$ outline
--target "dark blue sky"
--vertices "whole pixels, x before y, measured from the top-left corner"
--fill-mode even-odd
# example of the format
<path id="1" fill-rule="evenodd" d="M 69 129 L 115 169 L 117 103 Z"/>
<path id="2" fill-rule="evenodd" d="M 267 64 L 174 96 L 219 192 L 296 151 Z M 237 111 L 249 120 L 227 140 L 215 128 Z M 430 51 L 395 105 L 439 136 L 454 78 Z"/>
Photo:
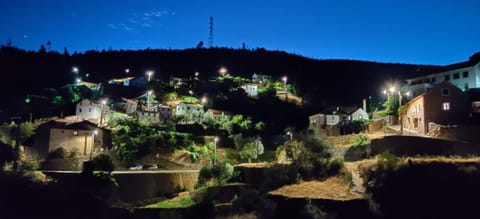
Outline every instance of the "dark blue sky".
<path id="1" fill-rule="evenodd" d="M 208 46 L 209 28 L 209 16 L 214 16 L 214 45 L 239 48 L 245 43 L 248 48 L 263 47 L 270 50 L 280 50 L 320 59 L 338 58 L 388 62 L 444 65 L 467 60 L 469 56 L 480 50 L 480 0 L 399 0 L 395 1 L 385 0 L 327 0 L 264 1 L 258 0 L 226 1 L 144 0 L 81 0 L 75 1 L 63 0 L 0 0 L 0 43 L 4 44 L 10 38 L 14 46 L 30 50 L 36 50 L 48 41 L 52 41 L 52 49 L 63 52 L 63 48 L 67 47 L 70 52 L 94 49 L 143 49 L 147 48 L 180 49 L 195 47 L 200 40 Z"/>

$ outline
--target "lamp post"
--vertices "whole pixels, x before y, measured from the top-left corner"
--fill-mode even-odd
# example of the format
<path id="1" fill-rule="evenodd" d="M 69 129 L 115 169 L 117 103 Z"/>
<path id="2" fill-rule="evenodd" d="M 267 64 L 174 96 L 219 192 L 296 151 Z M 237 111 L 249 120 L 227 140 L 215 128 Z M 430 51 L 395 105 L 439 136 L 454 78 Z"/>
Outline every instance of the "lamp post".
<path id="1" fill-rule="evenodd" d="M 99 127 L 102 127 L 103 126 L 104 110 L 104 106 L 106 105 L 107 101 L 108 100 L 103 100 L 101 101 L 101 105 L 100 118 Z"/>
<path id="2" fill-rule="evenodd" d="M 399 101 L 398 114 L 400 129 L 400 135 L 403 135 L 403 122 L 401 109 L 402 103 L 403 94 L 402 94 L 401 90 L 398 90 L 396 93 L 398 95 Z M 388 91 L 386 90 L 383 91 L 383 93 L 387 95 L 388 98 L 390 94 L 395 94 L 395 88 L 394 87 L 390 87 Z M 408 92 L 406 92 L 405 95 L 408 96 L 411 94 Z"/>
<path id="3" fill-rule="evenodd" d="M 213 165 L 217 164 L 216 163 L 216 159 L 217 155 L 216 151 L 217 145 L 218 139 L 219 141 L 218 137 L 215 137 L 214 140 L 214 152 L 213 161 Z"/>
<path id="4" fill-rule="evenodd" d="M 150 109 L 150 95 L 152 95 L 152 91 L 151 90 L 147 92 L 147 111 L 151 110 Z"/>
<path id="5" fill-rule="evenodd" d="M 152 74 L 153 76 L 154 71 L 150 70 L 149 70 L 145 73 L 147 74 L 148 82 L 150 82 L 151 78 Z"/>
<path id="6" fill-rule="evenodd" d="M 219 72 L 222 76 L 223 78 L 227 72 L 227 69 L 225 67 L 221 67 L 219 71 Z"/>
<path id="7" fill-rule="evenodd" d="M 282 79 L 282 80 L 284 84 L 285 90 L 286 88 L 287 78 L 288 80 L 287 76 L 283 76 Z"/>
<path id="8" fill-rule="evenodd" d="M 293 135 L 289 130 L 286 134 L 289 136 L 290 141 L 292 141 Z"/>
<path id="9" fill-rule="evenodd" d="M 92 160 L 93 150 L 93 149 L 95 142 L 95 137 L 98 133 L 98 132 L 96 129 L 94 132 L 93 130 L 92 137 L 92 142 L 90 154 L 90 160 Z"/>

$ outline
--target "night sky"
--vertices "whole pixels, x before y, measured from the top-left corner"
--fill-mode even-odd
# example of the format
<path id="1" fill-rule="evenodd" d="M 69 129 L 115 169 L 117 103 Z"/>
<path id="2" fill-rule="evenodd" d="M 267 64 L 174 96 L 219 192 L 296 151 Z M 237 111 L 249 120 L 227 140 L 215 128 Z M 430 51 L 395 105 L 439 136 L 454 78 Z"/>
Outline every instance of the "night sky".
<path id="1" fill-rule="evenodd" d="M 51 49 L 63 52 L 65 46 L 71 52 L 77 51 L 111 49 L 181 49 L 194 47 L 202 40 L 208 47 L 209 29 L 209 17 L 214 16 L 214 45 L 235 48 L 241 48 L 244 42 L 248 48 L 262 47 L 271 50 L 281 50 L 309 57 L 321 59 L 354 59 L 385 62 L 446 65 L 467 60 L 469 56 L 480 50 L 480 0 L 441 0 L 419 1 L 413 0 L 391 1 L 387 0 L 367 1 L 326 0 L 266 1 L 253 0 L 231 1 L 137 0 L 133 1 L 109 0 L 80 0 L 76 1 L 60 0 L 0 0 L 0 43 L 5 44 L 10 38 L 13 46 L 29 50 L 38 50 L 41 44 L 51 41 Z"/>

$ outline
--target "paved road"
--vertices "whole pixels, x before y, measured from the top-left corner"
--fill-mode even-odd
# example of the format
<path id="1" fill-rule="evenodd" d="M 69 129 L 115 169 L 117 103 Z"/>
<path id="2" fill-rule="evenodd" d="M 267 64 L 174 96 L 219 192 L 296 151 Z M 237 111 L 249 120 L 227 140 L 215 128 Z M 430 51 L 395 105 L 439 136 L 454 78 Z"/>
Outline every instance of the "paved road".
<path id="1" fill-rule="evenodd" d="M 196 169 L 179 169 L 177 170 L 139 170 L 133 171 L 135 170 L 114 171 L 111 173 L 116 174 L 136 174 L 155 173 L 196 173 L 200 171 Z M 41 172 L 48 173 L 79 173 L 82 171 L 62 171 L 48 170 L 44 170 Z"/>

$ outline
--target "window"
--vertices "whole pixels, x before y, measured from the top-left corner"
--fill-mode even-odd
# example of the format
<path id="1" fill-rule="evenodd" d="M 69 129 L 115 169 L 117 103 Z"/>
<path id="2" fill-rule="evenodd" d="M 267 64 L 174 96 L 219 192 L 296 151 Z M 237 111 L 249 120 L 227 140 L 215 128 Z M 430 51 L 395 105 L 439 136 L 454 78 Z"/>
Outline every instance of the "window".
<path id="1" fill-rule="evenodd" d="M 83 112 L 82 111 L 82 108 L 79 108 L 79 113 Z"/>
<path id="2" fill-rule="evenodd" d="M 444 102 L 442 105 L 442 110 L 445 111 L 449 111 L 450 110 L 450 106 L 449 102 Z"/>
<path id="3" fill-rule="evenodd" d="M 469 76 L 469 72 L 467 71 L 465 72 L 463 72 L 463 78 L 465 78 Z"/>
<path id="4" fill-rule="evenodd" d="M 460 75 L 459 77 L 459 73 L 454 73 L 453 75 L 453 79 L 459 79 Z"/>
<path id="5" fill-rule="evenodd" d="M 434 76 L 432 79 L 431 77 L 431 82 L 434 83 L 436 79 Z"/>
<path id="6" fill-rule="evenodd" d="M 445 82 L 446 81 L 450 80 L 450 75 L 445 75 L 444 78 Z"/>
<path id="7" fill-rule="evenodd" d="M 443 88 L 442 91 L 442 96 L 449 96 L 449 89 L 447 88 Z"/>
<path id="8" fill-rule="evenodd" d="M 90 113 L 92 111 L 90 107 L 89 110 Z"/>

